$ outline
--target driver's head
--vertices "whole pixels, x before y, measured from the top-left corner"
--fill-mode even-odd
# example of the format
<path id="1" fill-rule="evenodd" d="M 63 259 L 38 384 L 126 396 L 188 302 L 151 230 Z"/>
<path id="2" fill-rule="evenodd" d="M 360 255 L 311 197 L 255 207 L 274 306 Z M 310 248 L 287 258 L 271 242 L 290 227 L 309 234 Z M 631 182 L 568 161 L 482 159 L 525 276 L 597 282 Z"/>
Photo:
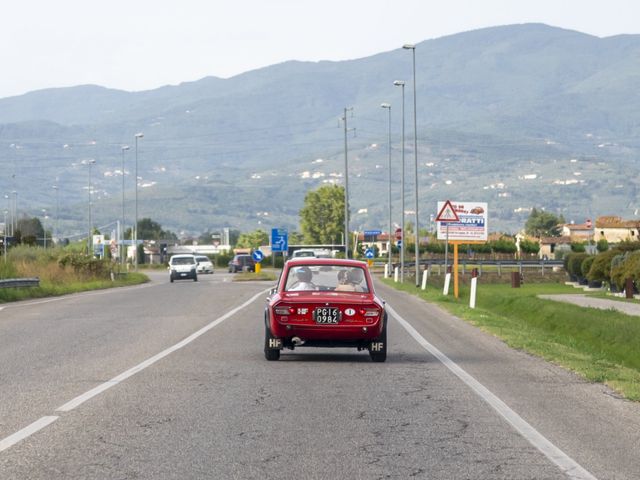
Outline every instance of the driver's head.
<path id="1" fill-rule="evenodd" d="M 363 280 L 364 277 L 363 272 L 361 268 L 354 268 L 348 272 L 348 278 L 350 283 L 356 284 L 360 284 Z"/>
<path id="2" fill-rule="evenodd" d="M 308 267 L 304 266 L 297 269 L 296 270 L 296 276 L 299 282 L 310 282 L 312 279 L 312 273 L 311 271 Z"/>

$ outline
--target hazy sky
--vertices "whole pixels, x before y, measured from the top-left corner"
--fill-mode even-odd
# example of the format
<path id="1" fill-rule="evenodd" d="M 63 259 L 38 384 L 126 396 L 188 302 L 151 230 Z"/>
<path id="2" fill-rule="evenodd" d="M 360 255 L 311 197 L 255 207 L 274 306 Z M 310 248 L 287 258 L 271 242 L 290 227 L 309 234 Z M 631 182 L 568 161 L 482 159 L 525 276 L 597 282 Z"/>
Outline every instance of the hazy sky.
<path id="1" fill-rule="evenodd" d="M 42 88 L 92 84 L 127 90 L 144 90 L 210 76 L 228 77 L 250 70 L 288 60 L 340 60 L 357 58 L 397 48 L 402 45 L 482 27 L 529 22 L 541 22 L 603 37 L 626 33 L 640 33 L 640 0 L 313 0 L 1 0 L 0 17 L 0 98 Z"/>

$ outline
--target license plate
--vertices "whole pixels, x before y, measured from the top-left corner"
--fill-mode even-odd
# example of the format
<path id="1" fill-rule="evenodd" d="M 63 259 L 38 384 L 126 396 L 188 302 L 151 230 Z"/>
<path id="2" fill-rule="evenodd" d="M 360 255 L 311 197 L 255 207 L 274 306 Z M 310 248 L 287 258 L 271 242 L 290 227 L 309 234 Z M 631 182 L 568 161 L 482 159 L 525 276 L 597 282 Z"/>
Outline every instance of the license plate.
<path id="1" fill-rule="evenodd" d="M 316 323 L 321 324 L 338 324 L 340 317 L 340 312 L 338 308 L 323 307 L 321 308 L 316 308 L 314 311 L 314 318 Z"/>
<path id="2" fill-rule="evenodd" d="M 180 276 L 184 277 L 188 275 L 186 273 L 182 273 L 181 272 Z"/>

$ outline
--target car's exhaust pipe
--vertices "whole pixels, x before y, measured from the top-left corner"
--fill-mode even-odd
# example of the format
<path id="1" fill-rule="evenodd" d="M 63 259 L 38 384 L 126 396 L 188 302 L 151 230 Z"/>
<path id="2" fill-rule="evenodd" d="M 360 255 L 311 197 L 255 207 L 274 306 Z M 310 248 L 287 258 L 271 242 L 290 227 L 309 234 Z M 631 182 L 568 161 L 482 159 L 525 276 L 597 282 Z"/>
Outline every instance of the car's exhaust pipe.
<path id="1" fill-rule="evenodd" d="M 300 346 L 304 345 L 305 342 L 306 341 L 296 336 L 291 339 L 291 343 L 295 346 Z"/>

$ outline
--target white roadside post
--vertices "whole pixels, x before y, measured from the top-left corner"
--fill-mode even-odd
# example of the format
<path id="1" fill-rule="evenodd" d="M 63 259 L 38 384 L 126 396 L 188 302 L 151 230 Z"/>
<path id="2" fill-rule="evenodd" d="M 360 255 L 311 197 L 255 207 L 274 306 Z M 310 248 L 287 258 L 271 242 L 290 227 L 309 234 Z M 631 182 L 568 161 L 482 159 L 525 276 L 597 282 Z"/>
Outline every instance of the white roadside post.
<path id="1" fill-rule="evenodd" d="M 428 264 L 427 266 L 423 272 L 422 279 L 421 289 L 423 290 L 427 289 L 426 288 L 428 277 Z"/>
<path id="2" fill-rule="evenodd" d="M 450 282 L 451 278 L 451 273 L 449 272 L 448 271 L 445 275 L 445 279 L 443 291 L 443 295 L 448 295 Z"/>
<path id="3" fill-rule="evenodd" d="M 395 267 L 394 272 L 394 282 L 397 283 L 399 279 L 399 268 L 397 267 Z"/>
<path id="4" fill-rule="evenodd" d="M 476 303 L 477 281 L 478 271 L 475 267 L 472 271 L 471 286 L 470 298 L 470 302 L 469 304 L 470 308 L 475 309 Z"/>
<path id="5" fill-rule="evenodd" d="M 384 269 L 384 278 L 388 278 L 389 276 L 389 269 L 387 264 L 385 262 Z"/>

